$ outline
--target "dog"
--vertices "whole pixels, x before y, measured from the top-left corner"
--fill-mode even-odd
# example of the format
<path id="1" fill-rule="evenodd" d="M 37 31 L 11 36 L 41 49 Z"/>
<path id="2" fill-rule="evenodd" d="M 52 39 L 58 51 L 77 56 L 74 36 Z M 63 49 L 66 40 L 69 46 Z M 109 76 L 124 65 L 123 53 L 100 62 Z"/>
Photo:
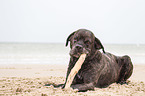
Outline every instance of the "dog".
<path id="1" fill-rule="evenodd" d="M 133 71 L 133 66 L 130 57 L 126 55 L 121 57 L 113 55 L 113 54 L 106 52 L 105 51 L 103 46 L 99 39 L 95 37 L 93 33 L 89 30 L 85 29 L 80 29 L 76 31 L 69 35 L 66 41 L 66 46 L 68 46 L 69 41 L 70 43 L 70 47 L 71 49 L 69 55 L 70 53 L 70 60 L 69 65 L 67 70 L 66 79 L 67 80 L 69 74 L 71 70 L 74 66 L 81 54 L 87 54 L 86 58 L 81 68 L 76 75 L 71 85 L 72 88 L 77 90 L 80 91 L 94 90 L 95 87 L 102 88 L 104 88 L 115 82 L 118 83 L 122 84 L 126 84 L 126 80 L 131 76 Z M 101 48 L 103 52 L 98 51 L 100 50 Z M 66 81 L 65 82 L 63 88 L 65 87 Z"/>

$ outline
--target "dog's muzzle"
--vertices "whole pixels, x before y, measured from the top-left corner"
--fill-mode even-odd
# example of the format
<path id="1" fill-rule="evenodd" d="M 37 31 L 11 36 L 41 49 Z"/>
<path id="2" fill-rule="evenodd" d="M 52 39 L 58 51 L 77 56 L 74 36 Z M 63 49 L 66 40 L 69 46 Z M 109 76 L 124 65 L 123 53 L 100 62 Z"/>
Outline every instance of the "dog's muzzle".
<path id="1" fill-rule="evenodd" d="M 85 49 L 82 45 L 78 44 L 75 44 L 77 45 L 73 46 L 70 52 L 70 56 L 72 56 L 78 58 L 79 58 L 81 54 L 89 54 L 89 53 L 86 49 L 86 47 Z"/>

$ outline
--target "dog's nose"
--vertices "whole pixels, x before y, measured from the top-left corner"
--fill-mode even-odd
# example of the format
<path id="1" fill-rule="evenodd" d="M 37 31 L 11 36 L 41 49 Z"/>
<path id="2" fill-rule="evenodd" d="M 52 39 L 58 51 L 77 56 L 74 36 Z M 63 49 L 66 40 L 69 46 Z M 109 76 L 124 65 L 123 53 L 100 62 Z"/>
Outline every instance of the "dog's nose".
<path id="1" fill-rule="evenodd" d="M 76 48 L 77 50 L 82 51 L 83 47 L 81 45 L 77 45 Z"/>

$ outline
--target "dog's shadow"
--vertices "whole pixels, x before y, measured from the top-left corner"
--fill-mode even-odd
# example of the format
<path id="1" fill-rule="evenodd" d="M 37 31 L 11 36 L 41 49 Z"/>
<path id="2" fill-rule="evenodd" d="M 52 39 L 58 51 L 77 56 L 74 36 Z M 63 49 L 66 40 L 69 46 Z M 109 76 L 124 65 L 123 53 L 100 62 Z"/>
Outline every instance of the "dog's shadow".
<path id="1" fill-rule="evenodd" d="M 64 84 L 60 84 L 52 83 L 48 82 L 50 83 L 47 83 L 43 86 L 53 86 L 55 88 L 62 88 L 63 89 L 64 88 Z"/>

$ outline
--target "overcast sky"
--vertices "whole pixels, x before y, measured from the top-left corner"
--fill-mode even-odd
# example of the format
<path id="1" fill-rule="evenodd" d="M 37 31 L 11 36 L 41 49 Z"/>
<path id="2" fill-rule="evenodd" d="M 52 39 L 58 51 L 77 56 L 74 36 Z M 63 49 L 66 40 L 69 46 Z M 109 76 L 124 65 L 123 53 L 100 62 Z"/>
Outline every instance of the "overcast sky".
<path id="1" fill-rule="evenodd" d="M 145 44 L 145 0 L 0 0 L 0 42 L 41 42 L 50 43 L 48 42 L 55 43 L 59 42 L 61 43 L 65 43 L 67 36 L 71 33 L 81 28 L 84 28 L 92 31 L 98 39 L 99 38 L 103 43 L 118 44 Z"/>

